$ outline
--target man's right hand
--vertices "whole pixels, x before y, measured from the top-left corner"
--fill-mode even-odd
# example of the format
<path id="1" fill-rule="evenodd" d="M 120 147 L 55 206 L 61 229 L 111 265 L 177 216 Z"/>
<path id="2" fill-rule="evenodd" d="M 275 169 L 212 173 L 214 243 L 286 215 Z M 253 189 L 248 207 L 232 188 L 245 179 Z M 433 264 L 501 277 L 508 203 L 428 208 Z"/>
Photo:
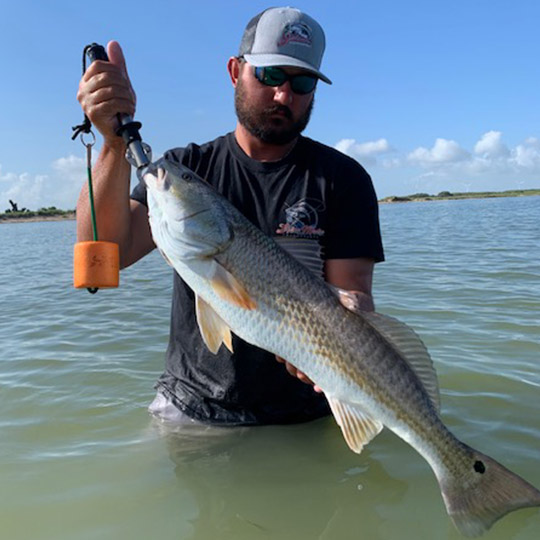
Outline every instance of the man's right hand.
<path id="1" fill-rule="evenodd" d="M 116 113 L 122 113 L 134 116 L 136 103 L 136 96 L 130 82 L 122 49 L 116 41 L 110 41 L 107 46 L 109 62 L 101 61 L 94 61 L 87 69 L 80 82 L 77 97 L 85 113 L 96 128 L 103 136 L 105 144 L 112 147 L 123 144 L 123 140 L 115 134 L 119 125 Z"/>
<path id="2" fill-rule="evenodd" d="M 296 368 L 290 363 L 284 359 L 276 355 L 275 356 L 276 360 L 280 363 L 284 364 L 286 369 L 290 375 L 297 378 L 306 384 L 312 385 L 315 391 L 319 393 L 323 393 L 323 390 L 318 386 L 302 372 Z"/>

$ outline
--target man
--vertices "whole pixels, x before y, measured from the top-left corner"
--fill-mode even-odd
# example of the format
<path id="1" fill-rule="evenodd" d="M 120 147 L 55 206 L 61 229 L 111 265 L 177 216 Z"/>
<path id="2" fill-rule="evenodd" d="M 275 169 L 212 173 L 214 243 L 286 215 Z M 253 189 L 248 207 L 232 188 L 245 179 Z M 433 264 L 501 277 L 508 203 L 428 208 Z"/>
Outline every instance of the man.
<path id="1" fill-rule="evenodd" d="M 317 81 L 331 82 L 319 69 L 326 43 L 323 30 L 313 18 L 293 8 L 271 8 L 254 17 L 247 25 L 238 56 L 229 58 L 227 68 L 234 90 L 238 121 L 234 132 L 207 143 L 169 151 L 165 156 L 183 163 L 213 185 L 265 233 L 275 238 L 310 268 L 333 285 L 354 292 L 358 305 L 372 311 L 371 283 L 374 263 L 383 259 L 376 198 L 370 178 L 360 165 L 337 151 L 300 135 L 309 121 Z M 329 410 L 323 395 L 314 391 L 305 376 L 285 361 L 286 370 L 269 354 L 234 337 L 233 355 L 223 347 L 213 356 L 203 344 L 195 319 L 193 293 L 175 272 L 170 336 L 165 371 L 157 383 L 158 395 L 149 410 L 161 418 L 227 425 L 301 422 L 324 416 Z M 119 44 L 111 42 L 108 47 L 110 63 L 94 62 L 81 80 L 78 97 L 83 109 L 105 140 L 94 171 L 94 188 L 101 238 L 120 244 L 121 267 L 129 266 L 154 248 L 148 222 L 145 189 L 141 184 L 129 195 L 130 168 L 124 158 L 124 141 L 115 135 L 117 113 L 135 114 L 135 99 Z M 77 208 L 79 241 L 91 238 L 87 192 L 84 187 Z"/>

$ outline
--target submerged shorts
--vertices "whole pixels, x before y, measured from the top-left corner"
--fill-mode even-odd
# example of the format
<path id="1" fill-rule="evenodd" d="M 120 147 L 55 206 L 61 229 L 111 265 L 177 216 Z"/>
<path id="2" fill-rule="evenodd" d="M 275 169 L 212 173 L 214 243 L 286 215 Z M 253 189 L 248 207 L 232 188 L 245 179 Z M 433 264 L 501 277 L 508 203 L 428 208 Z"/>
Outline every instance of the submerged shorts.
<path id="1" fill-rule="evenodd" d="M 175 406 L 171 399 L 165 396 L 159 389 L 155 398 L 148 408 L 148 411 L 156 418 L 163 421 L 181 425 L 201 425 L 200 423 L 190 417 Z"/>

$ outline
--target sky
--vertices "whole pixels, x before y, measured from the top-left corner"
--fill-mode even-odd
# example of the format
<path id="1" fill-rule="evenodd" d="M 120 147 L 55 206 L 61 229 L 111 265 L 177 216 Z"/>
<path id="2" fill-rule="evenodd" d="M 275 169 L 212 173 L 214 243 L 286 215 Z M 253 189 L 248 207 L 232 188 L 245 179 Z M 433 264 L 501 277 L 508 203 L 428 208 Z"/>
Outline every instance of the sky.
<path id="1" fill-rule="evenodd" d="M 318 20 L 326 32 L 327 47 L 321 70 L 333 81 L 333 85 L 318 84 L 313 115 L 304 135 L 336 148 L 358 160 L 369 171 L 379 198 L 405 194 L 540 188 L 540 93 L 539 34 L 540 4 L 537 0 L 438 0 L 298 1 L 292 3 Z M 229 57 L 235 55 L 246 23 L 259 11 L 276 4 L 254 0 L 149 2 L 97 0 L 91 2 L 0 0 L 0 213 L 9 207 L 9 199 L 30 209 L 52 206 L 65 209 L 74 208 L 81 185 L 86 181 L 84 148 L 79 140 L 71 141 L 71 127 L 81 122 L 83 113 L 76 99 L 84 45 L 94 42 L 105 44 L 113 38 L 121 43 L 137 98 L 136 118 L 143 123 L 142 135 L 157 157 L 169 148 L 207 141 L 233 130 L 236 122 L 232 89 L 225 67 Z M 95 153 L 102 143 L 98 134 Z"/>

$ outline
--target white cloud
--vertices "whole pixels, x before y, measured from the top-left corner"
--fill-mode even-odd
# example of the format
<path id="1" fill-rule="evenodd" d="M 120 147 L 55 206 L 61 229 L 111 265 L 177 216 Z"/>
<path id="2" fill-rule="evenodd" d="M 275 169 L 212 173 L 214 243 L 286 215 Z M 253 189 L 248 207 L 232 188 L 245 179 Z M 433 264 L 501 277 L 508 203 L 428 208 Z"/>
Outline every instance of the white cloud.
<path id="1" fill-rule="evenodd" d="M 61 177 L 79 181 L 84 178 L 86 167 L 85 160 L 79 157 L 72 155 L 60 158 L 52 163 L 52 167 Z"/>
<path id="2" fill-rule="evenodd" d="M 10 199 L 17 203 L 20 209 L 24 207 L 33 210 L 43 207 L 55 206 L 62 209 L 71 209 L 75 207 L 78 194 L 86 178 L 86 169 L 84 160 L 73 155 L 58 159 L 51 164 L 52 173 L 46 174 L 15 173 L 11 172 L 3 174 L 0 168 L 0 212 L 10 207 L 9 203 Z"/>
<path id="3" fill-rule="evenodd" d="M 503 142 L 503 133 L 492 129 L 482 134 L 469 150 L 454 140 L 443 138 L 437 138 L 431 147 L 420 146 L 409 152 L 393 148 L 387 139 L 360 144 L 353 139 L 342 139 L 334 147 L 356 158 L 363 164 L 380 170 L 369 170 L 374 179 L 379 196 L 420 192 L 437 193 L 444 190 L 455 191 L 474 191 L 540 188 L 540 138 L 530 137 L 511 147 Z M 393 152 L 388 157 L 383 154 Z"/>
<path id="4" fill-rule="evenodd" d="M 10 208 L 9 199 L 18 204 L 19 208 L 25 208 L 34 209 L 33 202 L 39 199 L 39 195 L 47 178 L 43 175 L 32 176 L 26 173 L 18 174 L 8 173 L 0 177 L 1 183 L 1 188 L 0 192 L 2 202 L 4 206 L 0 211 Z"/>
<path id="5" fill-rule="evenodd" d="M 407 160 L 414 165 L 418 165 L 422 167 L 429 167 L 435 165 L 444 165 L 463 161 L 467 159 L 470 155 L 467 151 L 460 147 L 458 143 L 454 141 L 441 138 L 437 138 L 434 146 L 430 149 L 422 147 L 417 148 L 407 156 Z"/>
<path id="6" fill-rule="evenodd" d="M 535 170 L 540 173 L 540 140 L 532 137 L 526 140 L 512 151 L 511 163 L 518 167 L 528 170 Z"/>
<path id="7" fill-rule="evenodd" d="M 361 143 L 356 141 L 355 139 L 341 139 L 335 146 L 335 148 L 345 154 L 366 164 L 374 165 L 377 160 L 377 156 L 390 152 L 393 150 L 387 140 L 381 137 L 380 139 Z"/>
<path id="8" fill-rule="evenodd" d="M 424 174 L 415 179 L 426 187 L 426 191 L 431 187 L 433 192 L 442 189 L 460 191 L 504 190 L 519 188 L 531 188 L 540 186 L 540 140 L 531 137 L 511 149 L 502 142 L 502 133 L 498 131 L 488 131 L 482 135 L 474 145 L 472 153 L 467 152 L 454 141 L 438 139 L 434 147 L 426 153 L 426 149 L 417 149 L 408 156 L 409 161 L 425 170 Z"/>
<path id="9" fill-rule="evenodd" d="M 510 151 L 502 141 L 502 133 L 498 131 L 489 131 L 483 135 L 475 145 L 474 148 L 474 153 L 485 158 L 492 158 L 507 157 L 510 153 Z"/>

